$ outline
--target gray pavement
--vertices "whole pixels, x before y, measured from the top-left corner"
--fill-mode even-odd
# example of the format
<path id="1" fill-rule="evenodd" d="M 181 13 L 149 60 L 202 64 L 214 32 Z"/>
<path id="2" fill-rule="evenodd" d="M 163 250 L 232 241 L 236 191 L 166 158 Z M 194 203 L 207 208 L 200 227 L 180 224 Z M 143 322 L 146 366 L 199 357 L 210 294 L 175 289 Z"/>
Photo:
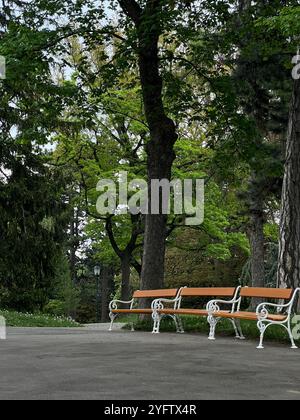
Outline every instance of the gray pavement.
<path id="1" fill-rule="evenodd" d="M 125 331 L 118 329 L 111 333 L 103 330 L 81 329 L 9 329 L 7 341 L 0 341 L 0 399 L 24 399 L 28 400 L 45 399 L 62 399 L 137 400 L 144 399 L 148 400 L 165 399 L 169 400 L 238 399 L 300 399 L 300 350 L 292 350 L 287 346 L 267 343 L 264 351 L 256 350 L 256 341 L 236 341 L 231 338 L 219 338 L 214 342 L 210 342 L 204 335 L 194 334 L 179 335 L 170 333 L 155 335 L 149 333 Z"/>

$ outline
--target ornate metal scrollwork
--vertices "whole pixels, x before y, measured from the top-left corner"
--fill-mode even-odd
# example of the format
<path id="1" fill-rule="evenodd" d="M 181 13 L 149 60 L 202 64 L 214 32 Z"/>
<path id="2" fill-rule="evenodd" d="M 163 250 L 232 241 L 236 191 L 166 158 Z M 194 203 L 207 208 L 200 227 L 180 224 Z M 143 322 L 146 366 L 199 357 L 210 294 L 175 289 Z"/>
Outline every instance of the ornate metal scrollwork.
<path id="1" fill-rule="evenodd" d="M 117 310 L 118 308 L 117 302 L 115 301 L 111 301 L 109 307 L 110 311 Z"/>
<path id="2" fill-rule="evenodd" d="M 220 307 L 217 303 L 216 301 L 212 301 L 208 303 L 207 308 L 208 311 L 210 315 L 216 312 L 219 312 L 220 311 Z"/>
<path id="3" fill-rule="evenodd" d="M 266 306 L 267 305 L 264 305 L 260 307 L 258 312 L 257 315 L 259 318 L 260 319 L 267 319 L 269 316 L 269 312 Z"/>

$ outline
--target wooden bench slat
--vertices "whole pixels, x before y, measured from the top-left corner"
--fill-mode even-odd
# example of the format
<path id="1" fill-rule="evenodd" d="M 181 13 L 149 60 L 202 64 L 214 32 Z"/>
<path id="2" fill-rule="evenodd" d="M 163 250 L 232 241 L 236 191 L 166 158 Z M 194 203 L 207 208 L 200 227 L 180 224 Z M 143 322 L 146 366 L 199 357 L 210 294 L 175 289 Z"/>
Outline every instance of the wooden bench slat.
<path id="1" fill-rule="evenodd" d="M 243 297 L 255 297 L 260 298 L 281 299 L 288 300 L 292 298 L 293 291 L 292 289 L 288 289 L 268 288 L 259 288 L 249 287 L 245 287 L 241 289 L 240 296 Z"/>
<path id="2" fill-rule="evenodd" d="M 151 298 L 155 299 L 156 298 L 175 298 L 177 294 L 178 290 L 179 289 L 162 289 L 158 290 L 138 290 L 133 293 L 133 297 L 134 299 Z"/>
<path id="3" fill-rule="evenodd" d="M 181 308 L 183 309 L 165 309 L 159 310 L 157 311 L 161 314 L 170 315 L 174 314 L 177 315 L 189 315 L 206 316 L 208 315 L 208 311 L 203 309 L 187 309 Z"/>
<path id="4" fill-rule="evenodd" d="M 214 313 L 214 317 L 230 318 L 234 319 L 249 320 L 257 320 L 258 318 L 256 313 L 254 312 L 250 312 L 242 311 L 230 313 L 230 312 L 223 311 L 219 311 Z M 278 321 L 284 321 L 287 317 L 287 315 L 271 314 L 269 314 L 267 319 L 269 320 Z"/>
<path id="5" fill-rule="evenodd" d="M 204 288 L 184 288 L 181 293 L 181 296 L 190 297 L 206 297 L 204 296 L 211 297 L 233 297 L 233 296 L 235 292 L 236 288 L 229 288 L 231 287 L 225 288 L 219 288 L 215 287 L 209 288 L 210 287 L 206 287 Z"/>
<path id="6" fill-rule="evenodd" d="M 152 309 L 115 309 L 117 310 L 112 310 L 112 313 L 121 313 L 119 314 L 125 313 L 142 314 L 152 314 Z"/>

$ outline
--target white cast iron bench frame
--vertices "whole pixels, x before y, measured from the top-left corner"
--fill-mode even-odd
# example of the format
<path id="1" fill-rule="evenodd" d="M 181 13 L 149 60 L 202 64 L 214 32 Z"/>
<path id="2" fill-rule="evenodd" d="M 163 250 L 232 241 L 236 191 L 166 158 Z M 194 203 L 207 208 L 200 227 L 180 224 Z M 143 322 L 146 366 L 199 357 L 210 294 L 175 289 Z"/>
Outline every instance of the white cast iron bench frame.
<path id="1" fill-rule="evenodd" d="M 146 290 L 138 290 L 134 292 L 131 301 L 112 300 L 109 305 L 109 314 L 111 321 L 109 331 L 112 331 L 114 321 L 118 315 L 125 314 L 149 315 L 151 316 L 153 312 L 152 308 L 140 308 L 136 307 L 141 299 L 151 299 L 151 300 L 159 298 L 174 298 L 176 301 L 180 293 L 182 288 L 179 289 L 176 288 L 172 289 Z M 182 325 L 181 324 L 181 320 L 176 316 L 171 316 L 175 324 L 177 332 L 181 332 Z M 129 305 L 128 309 L 119 308 L 119 304 L 124 305 Z M 131 323 L 131 330 L 134 331 L 133 323 Z"/>
<path id="2" fill-rule="evenodd" d="M 273 325 L 279 325 L 283 327 L 287 330 L 291 343 L 291 349 L 297 349 L 293 335 L 291 323 L 293 310 L 300 288 L 294 289 L 281 289 L 244 287 L 239 289 L 240 296 L 234 301 L 228 302 L 228 304 L 233 304 L 231 315 L 233 319 L 237 319 L 241 320 L 246 319 L 256 321 L 260 334 L 260 342 L 256 349 L 264 349 L 263 343 L 266 330 Z M 217 300 L 213 300 L 207 304 L 207 309 L 209 313 L 208 317 L 208 321 L 210 325 L 210 329 L 209 340 L 215 340 L 215 333 L 216 327 L 219 321 L 224 318 L 228 318 L 229 316 L 220 310 L 220 304 L 226 304 L 226 301 Z M 264 302 L 258 305 L 255 313 L 247 312 L 243 312 L 240 310 L 243 297 L 265 298 L 285 300 L 288 300 L 288 303 L 281 303 L 277 304 L 269 302 Z M 277 314 L 271 313 L 270 308 L 276 310 Z M 281 314 L 284 309 L 285 314 Z"/>
<path id="3" fill-rule="evenodd" d="M 234 305 L 237 299 L 240 287 L 217 287 L 193 288 L 183 287 L 175 299 L 157 299 L 152 302 L 152 316 L 154 323 L 152 332 L 157 335 L 160 331 L 160 324 L 163 317 L 166 316 L 177 317 L 180 327 L 178 332 L 184 333 L 184 331 L 180 315 L 187 315 L 198 316 L 207 318 L 209 314 L 207 306 L 206 309 L 189 309 L 181 308 L 182 300 L 185 297 L 217 297 L 215 296 L 233 298 L 230 300 L 225 301 L 218 300 L 221 302 L 232 305 L 232 312 L 234 309 Z M 240 325 L 239 320 L 232 319 L 231 321 L 235 330 L 236 338 L 240 339 L 244 339 Z M 173 304 L 173 309 L 166 308 L 164 304 Z"/>

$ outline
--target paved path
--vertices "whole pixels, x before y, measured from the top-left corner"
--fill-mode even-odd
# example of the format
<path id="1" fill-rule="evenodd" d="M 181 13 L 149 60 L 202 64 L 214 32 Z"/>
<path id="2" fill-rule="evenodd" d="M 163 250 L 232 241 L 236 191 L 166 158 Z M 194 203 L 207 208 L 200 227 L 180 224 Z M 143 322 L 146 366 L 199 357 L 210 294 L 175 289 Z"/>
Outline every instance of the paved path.
<path id="1" fill-rule="evenodd" d="M 162 399 L 176 400 L 197 399 L 300 399 L 300 350 L 292 350 L 287 346 L 268 344 L 264 351 L 257 351 L 255 347 L 256 343 L 251 341 L 240 342 L 230 338 L 220 338 L 215 342 L 209 342 L 205 336 L 197 334 L 180 335 L 168 333 L 157 335 L 146 333 L 117 330 L 111 333 L 104 331 L 84 329 L 9 329 L 7 341 L 0 341 L 0 399 L 145 399 L 149 400 Z"/>

